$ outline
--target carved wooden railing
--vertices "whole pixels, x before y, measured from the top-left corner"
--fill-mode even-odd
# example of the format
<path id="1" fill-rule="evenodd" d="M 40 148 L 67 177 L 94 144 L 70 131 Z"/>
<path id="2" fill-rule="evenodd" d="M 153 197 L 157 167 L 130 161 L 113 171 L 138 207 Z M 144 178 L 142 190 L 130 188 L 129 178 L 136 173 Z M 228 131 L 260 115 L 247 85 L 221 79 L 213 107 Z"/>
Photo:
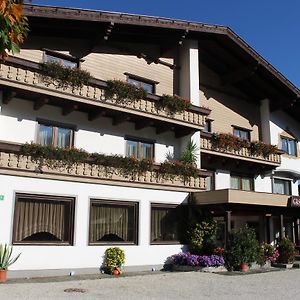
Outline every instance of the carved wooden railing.
<path id="1" fill-rule="evenodd" d="M 200 145 L 202 153 L 203 152 L 209 152 L 226 156 L 231 157 L 238 159 L 239 158 L 249 160 L 254 160 L 263 163 L 276 165 L 280 165 L 281 161 L 281 157 L 280 153 L 271 154 L 265 157 L 262 155 L 253 155 L 250 150 L 249 148 L 243 147 L 239 150 L 222 149 L 214 148 L 212 144 L 211 138 L 211 134 L 207 134 L 203 133 L 201 135 L 201 140 Z"/>
<path id="2" fill-rule="evenodd" d="M 43 71 L 40 64 L 12 57 L 4 64 L 0 64 L 0 82 L 5 85 L 15 88 L 28 89 L 28 90 L 68 99 L 85 102 L 89 100 L 105 108 L 123 111 L 139 115 L 144 115 L 148 117 L 165 121 L 198 129 L 205 125 L 206 116 L 210 113 L 210 110 L 204 108 L 193 106 L 189 109 L 179 113 L 172 114 L 166 109 L 158 109 L 155 102 L 159 101 L 159 96 L 149 94 L 147 99 L 140 99 L 133 101 L 119 101 L 115 98 L 106 98 L 105 93 L 107 86 L 106 82 L 98 79 L 92 79 L 89 85 L 85 85 L 81 88 L 68 88 L 56 87 L 55 82 L 49 83 L 44 81 L 41 75 Z"/>
<path id="3" fill-rule="evenodd" d="M 38 178 L 64 180 L 69 181 L 94 183 L 127 186 L 132 186 L 146 188 L 151 188 L 169 190 L 190 191 L 201 190 L 205 190 L 206 186 L 206 181 L 205 179 L 208 175 L 205 171 L 199 170 L 199 175 L 197 178 L 191 177 L 183 179 L 182 177 L 176 176 L 172 176 L 172 178 L 164 178 L 158 175 L 158 174 L 155 170 L 133 175 L 124 175 L 121 171 L 116 168 L 108 168 L 100 165 L 96 165 L 89 163 L 79 163 L 70 168 L 63 167 L 54 169 L 46 166 L 41 166 L 36 162 L 32 161 L 30 156 L 18 155 L 16 150 L 21 146 L 15 146 L 15 150 L 3 150 L 3 147 L 0 147 L 0 174 L 7 174 L 12 175 Z"/>

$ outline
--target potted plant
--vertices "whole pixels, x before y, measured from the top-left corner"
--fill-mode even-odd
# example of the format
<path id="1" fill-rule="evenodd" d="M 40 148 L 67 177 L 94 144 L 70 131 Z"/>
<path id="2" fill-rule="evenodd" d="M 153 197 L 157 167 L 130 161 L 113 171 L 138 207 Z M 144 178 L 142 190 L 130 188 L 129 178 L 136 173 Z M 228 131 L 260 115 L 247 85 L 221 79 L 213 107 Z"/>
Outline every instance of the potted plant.
<path id="1" fill-rule="evenodd" d="M 118 247 L 112 247 L 105 250 L 105 268 L 107 273 L 114 275 L 121 275 L 122 273 L 121 269 L 125 262 L 125 254 L 124 250 L 123 250 Z"/>
<path id="2" fill-rule="evenodd" d="M 295 246 L 293 242 L 289 239 L 287 238 L 282 238 L 282 239 L 279 243 L 278 247 L 279 255 L 279 262 L 285 264 L 290 265 L 286 267 L 292 267 L 292 265 L 294 261 L 295 250 Z"/>
<path id="3" fill-rule="evenodd" d="M 7 271 L 9 266 L 16 262 L 17 258 L 18 259 L 20 255 L 19 253 L 15 258 L 12 258 L 12 247 L 5 244 L 4 245 L 0 244 L 0 282 L 6 282 L 7 278 Z"/>
<path id="4" fill-rule="evenodd" d="M 250 228 L 246 225 L 235 231 L 231 234 L 229 240 L 229 244 L 226 250 L 225 255 L 226 262 L 229 269 L 238 269 L 246 273 L 249 269 L 249 264 L 257 261 L 258 256 L 259 252 L 259 244 L 256 238 L 256 235 L 254 229 Z"/>
<path id="5" fill-rule="evenodd" d="M 259 256 L 257 261 L 260 266 L 262 267 L 266 266 L 270 266 L 271 264 L 276 262 L 279 256 L 279 252 L 275 247 L 270 244 L 263 242 L 260 246 Z"/>

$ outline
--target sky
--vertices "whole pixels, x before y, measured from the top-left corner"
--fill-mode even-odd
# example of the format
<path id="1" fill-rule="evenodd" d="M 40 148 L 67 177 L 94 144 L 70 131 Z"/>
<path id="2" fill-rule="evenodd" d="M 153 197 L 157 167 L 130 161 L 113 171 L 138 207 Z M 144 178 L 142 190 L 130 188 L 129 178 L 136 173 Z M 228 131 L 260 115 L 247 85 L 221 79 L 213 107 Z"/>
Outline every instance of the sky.
<path id="1" fill-rule="evenodd" d="M 87 1 L 79 0 L 31 0 L 33 4 L 81 8 L 131 13 L 180 19 L 228 26 L 239 35 L 294 84 L 300 89 L 300 0 L 208 0 L 204 1 L 198 0 L 147 0 L 85 0 Z"/>

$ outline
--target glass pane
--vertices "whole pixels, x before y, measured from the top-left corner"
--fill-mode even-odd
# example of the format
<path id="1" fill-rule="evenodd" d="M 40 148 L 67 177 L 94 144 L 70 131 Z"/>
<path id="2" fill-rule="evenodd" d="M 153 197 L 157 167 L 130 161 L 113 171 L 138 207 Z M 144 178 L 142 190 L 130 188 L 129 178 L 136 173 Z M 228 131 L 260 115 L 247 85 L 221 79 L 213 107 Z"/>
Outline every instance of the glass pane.
<path id="1" fill-rule="evenodd" d="M 126 147 L 126 155 L 127 157 L 131 157 L 138 158 L 138 142 L 134 141 L 127 140 Z"/>
<path id="2" fill-rule="evenodd" d="M 153 84 L 141 81 L 141 80 L 134 79 L 132 78 L 128 78 L 128 83 L 130 83 L 134 85 L 139 88 L 143 88 L 147 93 L 154 93 L 154 88 Z"/>
<path id="3" fill-rule="evenodd" d="M 212 177 L 207 177 L 206 180 L 206 190 L 210 191 L 211 189 L 212 191 Z"/>
<path id="4" fill-rule="evenodd" d="M 176 208 L 165 208 L 151 207 L 151 242 L 168 241 L 178 241 L 179 239 L 178 229 L 179 225 L 178 217 Z"/>
<path id="5" fill-rule="evenodd" d="M 288 143 L 287 139 L 283 138 L 281 138 L 281 150 L 285 152 L 288 152 Z"/>
<path id="6" fill-rule="evenodd" d="M 144 159 L 152 160 L 153 158 L 152 151 L 153 145 L 151 144 L 145 143 L 141 143 L 141 157 L 139 158 Z"/>
<path id="7" fill-rule="evenodd" d="M 75 62 L 70 61 L 66 59 L 64 59 L 50 55 L 51 54 L 44 54 L 44 62 L 56 63 L 63 66 L 71 68 L 77 68 L 77 63 Z"/>
<path id="8" fill-rule="evenodd" d="M 279 194 L 285 194 L 285 189 L 286 189 L 285 185 L 285 181 L 284 180 L 276 179 L 274 181 L 274 193 Z"/>
<path id="9" fill-rule="evenodd" d="M 296 154 L 296 144 L 294 140 L 288 140 L 288 154 L 295 156 Z"/>
<path id="10" fill-rule="evenodd" d="M 230 180 L 231 188 L 232 189 L 240 189 L 240 178 L 236 176 L 231 176 Z"/>
<path id="11" fill-rule="evenodd" d="M 57 146 L 61 148 L 70 148 L 71 146 L 71 142 L 72 130 L 70 129 L 61 128 L 57 128 Z"/>
<path id="12" fill-rule="evenodd" d="M 49 146 L 53 145 L 53 139 L 52 141 L 53 135 L 53 128 L 51 126 L 39 125 L 39 143 L 44 146 Z"/>
<path id="13" fill-rule="evenodd" d="M 252 179 L 250 178 L 242 178 L 242 190 L 249 191 L 251 190 L 251 183 Z"/>
<path id="14" fill-rule="evenodd" d="M 234 129 L 234 133 L 233 131 L 234 136 L 242 139 L 249 140 L 249 131 L 245 130 L 238 129 Z"/>
<path id="15" fill-rule="evenodd" d="M 25 242 L 31 241 L 36 242 L 65 242 L 70 240 L 70 226 L 71 206 L 70 202 L 58 201 L 44 201 L 32 199 L 32 200 L 19 198 L 17 202 L 16 209 L 15 229 L 14 240 L 18 242 L 24 241 Z"/>
<path id="16" fill-rule="evenodd" d="M 90 232 L 90 242 L 135 242 L 135 217 L 134 219 L 135 211 L 135 206 L 131 206 L 107 204 L 100 204 L 93 203 L 91 209 Z"/>

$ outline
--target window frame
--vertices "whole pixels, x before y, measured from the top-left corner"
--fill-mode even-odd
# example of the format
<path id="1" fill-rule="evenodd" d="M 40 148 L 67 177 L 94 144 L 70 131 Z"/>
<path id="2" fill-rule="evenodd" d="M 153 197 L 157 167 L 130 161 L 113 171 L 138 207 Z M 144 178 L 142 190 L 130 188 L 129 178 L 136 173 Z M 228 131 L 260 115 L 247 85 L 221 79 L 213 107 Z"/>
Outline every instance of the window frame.
<path id="1" fill-rule="evenodd" d="M 46 121 L 48 120 L 37 119 L 38 124 L 37 125 L 36 143 L 39 144 L 40 144 L 40 130 L 41 126 L 45 126 L 52 127 L 52 142 L 50 146 L 55 147 L 57 147 L 57 141 L 58 131 L 60 128 L 63 129 L 67 129 L 71 130 L 70 141 L 70 146 L 67 148 L 61 148 L 64 149 L 70 149 L 74 147 L 75 135 L 76 127 L 71 125 L 64 124 L 56 122 Z"/>
<path id="2" fill-rule="evenodd" d="M 88 245 L 91 246 L 104 246 L 119 245 L 138 246 L 139 244 L 139 202 L 137 201 L 133 201 L 113 200 L 94 198 L 90 198 L 89 205 L 89 211 L 88 232 Z M 125 242 L 117 241 L 110 241 L 112 242 L 107 241 L 99 242 L 100 241 L 95 242 L 91 242 L 91 227 L 92 211 L 92 207 L 93 203 L 99 203 L 107 205 L 121 205 L 134 208 L 134 227 L 133 240 L 132 242 L 124 241 Z"/>
<path id="3" fill-rule="evenodd" d="M 285 153 L 285 154 L 290 156 L 293 157 L 298 157 L 298 143 L 297 145 L 298 141 L 296 139 L 292 138 L 282 135 L 280 135 L 280 145 L 279 149 Z M 287 142 L 292 141 L 294 146 L 295 151 L 295 155 L 289 153 L 288 151 L 289 151 L 288 147 L 287 146 L 287 151 L 283 150 L 282 147 L 283 143 L 282 142 L 283 139 L 287 141 Z"/>
<path id="4" fill-rule="evenodd" d="M 151 202 L 150 205 L 150 228 L 149 233 L 150 241 L 150 245 L 180 245 L 181 243 L 179 239 L 175 241 L 170 240 L 168 241 L 152 241 L 151 237 L 152 231 L 152 208 L 155 207 L 153 208 L 175 209 L 181 205 L 186 205 L 184 204 L 173 204 L 165 203 Z"/>
<path id="5" fill-rule="evenodd" d="M 245 174 L 230 173 L 230 181 L 231 181 L 231 177 L 235 177 L 239 178 L 239 189 L 235 189 L 231 187 L 231 182 L 230 183 L 230 189 L 235 190 L 242 191 L 251 192 L 255 191 L 255 183 L 254 176 L 249 175 Z M 244 179 L 250 179 L 250 190 L 248 190 L 242 189 L 243 186 L 242 181 Z"/>
<path id="6" fill-rule="evenodd" d="M 71 62 L 76 64 L 77 65 L 73 67 L 75 68 L 73 69 L 80 68 L 80 63 L 84 61 L 84 60 L 71 55 L 66 54 L 53 50 L 46 48 L 42 48 L 43 53 L 43 57 L 42 59 L 45 64 L 46 60 L 46 55 L 47 55 L 60 59 Z M 62 65 L 62 66 L 67 67 L 69 66 Z"/>
<path id="7" fill-rule="evenodd" d="M 280 195 L 292 196 L 292 180 L 287 179 L 285 178 L 273 177 L 273 194 Z M 290 185 L 288 185 L 289 189 L 288 193 L 281 194 L 279 193 L 275 193 L 275 182 L 276 180 L 280 180 L 281 181 L 286 182 Z"/>
<path id="8" fill-rule="evenodd" d="M 203 131 L 205 133 L 212 133 L 212 124 L 213 120 L 206 118 L 206 119 Z M 207 131 L 206 129 L 207 126 Z"/>
<path id="9" fill-rule="evenodd" d="M 142 158 L 141 155 L 141 148 L 142 144 L 150 144 L 151 146 L 151 161 L 155 161 L 155 145 L 156 141 L 155 140 L 147 139 L 142 139 L 130 136 L 125 136 L 125 142 L 126 140 L 125 147 L 125 156 L 128 157 L 127 154 L 127 145 L 128 141 L 135 142 L 137 142 L 137 155 L 136 159 L 141 160 L 147 158 Z"/>
<path id="10" fill-rule="evenodd" d="M 123 74 L 126 75 L 126 82 L 130 83 L 129 82 L 129 78 L 130 79 L 143 83 L 148 84 L 152 86 L 152 92 L 150 93 L 146 91 L 148 94 L 152 94 L 155 95 L 156 93 L 157 84 L 159 84 L 159 82 L 140 76 L 126 72 Z"/>
<path id="11" fill-rule="evenodd" d="M 13 217 L 12 243 L 12 245 L 33 246 L 74 246 L 75 224 L 75 218 L 76 198 L 74 197 L 63 196 L 53 195 L 37 194 L 23 193 L 19 192 L 15 194 L 14 212 Z M 16 225 L 17 207 L 17 203 L 19 198 L 24 199 L 40 201 L 49 201 L 65 202 L 70 204 L 69 225 L 69 231 L 68 229 L 69 237 L 69 242 L 45 241 L 16 241 L 15 236 L 16 238 Z"/>
<path id="12" fill-rule="evenodd" d="M 232 133 L 234 137 L 235 136 L 237 138 L 238 138 L 249 141 L 250 143 L 251 139 L 251 132 L 252 130 L 245 128 L 233 125 L 232 124 L 233 129 Z M 235 130 L 242 132 L 245 132 L 247 135 L 247 139 L 244 139 L 235 135 Z"/>

